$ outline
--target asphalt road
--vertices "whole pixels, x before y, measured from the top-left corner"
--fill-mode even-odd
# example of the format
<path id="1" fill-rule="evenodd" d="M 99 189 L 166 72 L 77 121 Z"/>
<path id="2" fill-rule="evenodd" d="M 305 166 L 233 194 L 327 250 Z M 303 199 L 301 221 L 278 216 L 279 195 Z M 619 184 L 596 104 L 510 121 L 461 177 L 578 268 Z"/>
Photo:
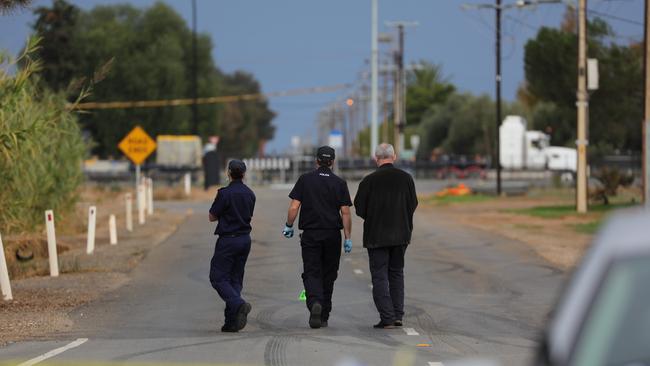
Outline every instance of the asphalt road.
<path id="1" fill-rule="evenodd" d="M 124 287 L 74 312 L 75 329 L 51 340 L 22 342 L 0 349 L 0 360 L 27 361 L 61 347 L 63 351 L 45 362 L 64 363 L 90 361 L 126 364 L 137 363 L 284 365 L 438 365 L 455 359 L 485 357 L 500 360 L 506 365 L 525 364 L 533 352 L 537 339 L 563 280 L 563 275 L 535 256 L 520 243 L 454 225 L 434 210 L 420 208 L 416 214 L 413 241 L 407 252 L 406 277 L 406 313 L 404 329 L 376 330 L 371 327 L 379 319 L 372 301 L 367 256 L 361 245 L 361 221 L 354 219 L 353 253 L 343 256 L 334 294 L 334 308 L 328 328 L 313 330 L 308 327 L 306 306 L 297 298 L 303 286 L 300 279 L 301 265 L 298 238 L 285 239 L 280 234 L 286 215 L 288 188 L 258 188 L 252 250 L 247 267 L 244 296 L 253 306 L 247 327 L 238 334 L 219 333 L 223 318 L 223 305 L 207 279 L 215 238 L 212 234 L 214 226 L 207 221 L 208 204 L 161 203 L 168 211 L 193 209 L 194 214 L 165 242 L 152 251 L 133 273 L 133 279 Z"/>

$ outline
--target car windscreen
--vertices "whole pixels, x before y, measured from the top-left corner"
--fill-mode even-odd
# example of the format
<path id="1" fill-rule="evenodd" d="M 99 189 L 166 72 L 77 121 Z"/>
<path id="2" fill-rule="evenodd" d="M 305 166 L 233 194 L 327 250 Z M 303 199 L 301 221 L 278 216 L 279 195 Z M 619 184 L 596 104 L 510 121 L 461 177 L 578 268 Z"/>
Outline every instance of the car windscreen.
<path id="1" fill-rule="evenodd" d="M 650 365 L 650 256 L 617 261 L 613 264 L 605 277 L 592 305 L 591 310 L 587 316 L 575 348 L 572 365 L 579 366 L 613 366 Z"/>

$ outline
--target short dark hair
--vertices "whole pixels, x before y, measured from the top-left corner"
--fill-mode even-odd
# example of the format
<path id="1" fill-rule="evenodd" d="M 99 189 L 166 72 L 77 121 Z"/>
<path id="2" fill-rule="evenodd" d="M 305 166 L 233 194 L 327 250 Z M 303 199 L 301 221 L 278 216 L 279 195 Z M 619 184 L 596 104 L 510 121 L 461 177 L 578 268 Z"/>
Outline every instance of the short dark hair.
<path id="1" fill-rule="evenodd" d="M 333 160 L 327 159 L 322 159 L 324 160 L 318 159 L 317 160 L 317 164 L 321 167 L 331 167 Z"/>
<path id="2" fill-rule="evenodd" d="M 244 172 L 238 169 L 230 169 L 229 172 L 231 178 L 236 180 L 243 179 L 243 178 L 245 174 Z"/>

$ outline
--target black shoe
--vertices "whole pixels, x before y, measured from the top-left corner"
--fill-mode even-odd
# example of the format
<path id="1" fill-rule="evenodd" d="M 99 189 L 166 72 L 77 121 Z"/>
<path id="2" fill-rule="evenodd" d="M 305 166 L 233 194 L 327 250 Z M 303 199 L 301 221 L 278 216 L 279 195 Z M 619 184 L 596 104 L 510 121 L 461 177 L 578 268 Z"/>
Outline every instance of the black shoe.
<path id="1" fill-rule="evenodd" d="M 251 304 L 246 302 L 239 306 L 236 316 L 236 327 L 237 331 L 241 330 L 246 326 L 247 322 L 247 316 L 250 312 L 252 308 Z"/>
<path id="2" fill-rule="evenodd" d="M 322 325 L 321 314 L 322 316 L 322 307 L 320 303 L 317 302 L 312 305 L 310 312 L 310 314 L 309 323 L 310 327 L 316 329 L 321 327 Z"/>
<path id="3" fill-rule="evenodd" d="M 402 320 L 397 320 L 394 322 L 394 326 L 399 327 L 403 326 L 403 324 Z"/>
<path id="4" fill-rule="evenodd" d="M 328 321 L 326 320 L 321 320 L 321 328 L 327 328 L 328 326 Z"/>
<path id="5" fill-rule="evenodd" d="M 234 333 L 238 332 L 238 330 L 234 325 L 230 324 L 226 324 L 222 326 L 221 331 L 221 332 L 230 333 Z"/>
<path id="6" fill-rule="evenodd" d="M 374 325 L 373 328 L 378 329 L 391 329 L 395 328 L 395 327 L 394 323 L 389 323 L 382 321 L 380 321 L 380 322 Z"/>

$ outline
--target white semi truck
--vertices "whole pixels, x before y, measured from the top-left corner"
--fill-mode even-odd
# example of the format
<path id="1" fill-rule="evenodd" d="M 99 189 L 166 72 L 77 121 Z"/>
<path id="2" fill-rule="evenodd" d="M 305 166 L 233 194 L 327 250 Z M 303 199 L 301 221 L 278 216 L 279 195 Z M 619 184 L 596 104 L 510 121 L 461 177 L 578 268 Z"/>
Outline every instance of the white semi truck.
<path id="1" fill-rule="evenodd" d="M 499 130 L 500 136 L 500 146 L 499 157 L 502 168 L 509 170 L 547 170 L 569 172 L 576 172 L 577 160 L 577 154 L 576 150 L 571 148 L 550 146 L 550 136 L 540 131 L 527 131 L 527 120 L 520 116 L 507 116 L 501 125 Z"/>

